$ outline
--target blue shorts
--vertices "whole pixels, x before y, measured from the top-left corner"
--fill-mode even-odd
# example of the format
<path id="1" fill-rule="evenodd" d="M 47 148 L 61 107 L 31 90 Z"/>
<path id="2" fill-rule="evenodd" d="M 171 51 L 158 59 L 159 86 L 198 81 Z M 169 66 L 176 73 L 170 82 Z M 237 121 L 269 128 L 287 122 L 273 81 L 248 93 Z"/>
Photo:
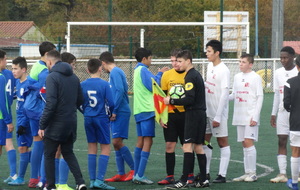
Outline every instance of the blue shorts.
<path id="1" fill-rule="evenodd" d="M 146 119 L 148 120 L 141 121 L 136 123 L 137 134 L 138 136 L 149 137 L 147 136 L 151 137 L 155 137 L 155 120 L 153 116 L 152 118 Z"/>
<path id="2" fill-rule="evenodd" d="M 1 146 L 5 146 L 6 144 L 6 138 L 7 130 L 7 126 L 3 119 L 0 119 L 0 144 Z"/>
<path id="3" fill-rule="evenodd" d="M 95 143 L 97 142 L 101 144 L 110 144 L 110 122 L 108 118 L 106 117 L 102 117 L 96 116 L 98 117 L 84 117 L 84 123 L 86 134 L 88 144 L 89 143 Z"/>
<path id="4" fill-rule="evenodd" d="M 30 129 L 31 127 L 31 133 L 33 137 L 36 136 L 38 136 L 39 124 L 39 120 L 31 119 L 29 119 Z"/>
<path id="5" fill-rule="evenodd" d="M 33 141 L 33 137 L 31 133 L 31 129 L 29 124 L 29 120 L 25 120 L 28 118 L 23 118 L 27 116 L 23 115 L 17 115 L 17 127 L 16 131 L 18 130 L 21 125 L 23 125 L 23 127 L 26 127 L 26 130 L 25 134 L 21 135 L 18 135 L 17 133 L 17 141 L 18 147 L 31 147 Z"/>
<path id="6" fill-rule="evenodd" d="M 129 124 L 130 118 L 131 113 L 130 112 L 128 113 L 122 113 L 117 115 L 116 120 L 111 122 L 112 139 L 113 138 L 119 138 L 128 139 Z"/>

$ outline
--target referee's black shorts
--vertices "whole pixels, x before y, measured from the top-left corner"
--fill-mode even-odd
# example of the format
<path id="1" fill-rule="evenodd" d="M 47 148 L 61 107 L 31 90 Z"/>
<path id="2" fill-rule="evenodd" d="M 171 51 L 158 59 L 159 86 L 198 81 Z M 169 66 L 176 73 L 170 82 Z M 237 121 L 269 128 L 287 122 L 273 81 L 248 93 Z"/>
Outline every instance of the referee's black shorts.
<path id="1" fill-rule="evenodd" d="M 178 112 L 176 113 L 169 113 L 167 126 L 168 127 L 163 129 L 164 134 L 165 142 L 178 142 L 178 137 L 179 139 L 181 144 L 183 144 L 184 133 L 185 117 L 185 112 Z"/>
<path id="2" fill-rule="evenodd" d="M 206 123 L 207 121 L 206 116 L 206 112 L 202 110 L 186 110 L 185 121 L 184 139 L 184 143 L 191 143 L 200 144 L 204 144 L 205 135 L 206 127 Z"/>

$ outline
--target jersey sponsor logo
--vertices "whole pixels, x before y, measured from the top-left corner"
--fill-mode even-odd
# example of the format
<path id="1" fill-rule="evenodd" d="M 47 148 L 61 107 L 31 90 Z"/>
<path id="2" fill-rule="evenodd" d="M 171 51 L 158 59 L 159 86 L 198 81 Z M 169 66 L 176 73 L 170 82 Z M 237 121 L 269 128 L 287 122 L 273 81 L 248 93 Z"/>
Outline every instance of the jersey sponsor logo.
<path id="1" fill-rule="evenodd" d="M 186 82 L 185 89 L 187 91 L 193 89 L 194 85 L 193 87 L 193 83 L 189 82 L 187 84 Z"/>
<path id="2" fill-rule="evenodd" d="M 211 88 L 206 87 L 207 91 L 207 93 L 212 94 L 214 94 L 214 92 L 209 89 Z"/>
<path id="3" fill-rule="evenodd" d="M 217 86 L 215 84 L 208 81 L 206 81 L 206 84 L 212 85 L 213 86 Z"/>
<path id="4" fill-rule="evenodd" d="M 215 73 L 212 77 L 214 80 L 216 78 L 216 74 Z"/>
<path id="5" fill-rule="evenodd" d="M 240 97 L 236 97 L 236 98 L 238 101 L 239 102 L 246 102 L 248 101 Z"/>
<path id="6" fill-rule="evenodd" d="M 247 81 L 244 86 L 245 87 L 249 87 L 250 85 Z"/>

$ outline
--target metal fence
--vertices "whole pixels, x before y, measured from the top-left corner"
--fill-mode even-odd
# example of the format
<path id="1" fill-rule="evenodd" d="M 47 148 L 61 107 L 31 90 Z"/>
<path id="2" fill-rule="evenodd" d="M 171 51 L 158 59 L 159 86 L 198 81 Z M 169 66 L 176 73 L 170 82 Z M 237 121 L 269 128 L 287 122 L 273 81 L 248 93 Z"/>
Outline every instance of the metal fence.
<path id="1" fill-rule="evenodd" d="M 259 74 L 262 78 L 263 86 L 265 92 L 273 92 L 273 82 L 274 74 L 275 70 L 281 67 L 280 59 L 256 59 L 252 69 Z M 126 73 L 129 89 L 129 93 L 133 91 L 133 76 L 134 68 L 137 63 L 135 59 L 115 59 L 115 63 Z M 76 63 L 75 73 L 80 79 L 82 81 L 90 77 L 87 71 L 86 64 L 88 60 L 86 59 L 78 59 Z M 240 59 L 221 59 L 228 67 L 230 71 L 231 75 L 231 86 L 232 86 L 234 75 L 240 72 L 238 64 Z M 166 66 L 171 67 L 170 59 L 152 59 L 152 64 L 148 69 L 155 75 L 160 67 Z M 207 66 L 208 62 L 207 59 L 193 59 L 193 63 L 195 67 L 202 75 L 205 81 L 206 77 Z M 28 73 L 30 72 L 31 66 L 38 60 L 27 60 L 28 64 Z M 108 80 L 108 74 L 103 72 L 101 77 L 105 80 Z M 11 69 L 11 60 L 8 61 L 7 69 Z"/>

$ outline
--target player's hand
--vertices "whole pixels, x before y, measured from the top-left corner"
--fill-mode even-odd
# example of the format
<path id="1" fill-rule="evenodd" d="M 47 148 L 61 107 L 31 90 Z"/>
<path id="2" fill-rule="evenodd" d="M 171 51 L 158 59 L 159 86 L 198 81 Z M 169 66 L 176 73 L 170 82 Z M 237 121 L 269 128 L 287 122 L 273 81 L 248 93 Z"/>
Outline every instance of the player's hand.
<path id="1" fill-rule="evenodd" d="M 167 67 L 164 67 L 160 69 L 159 67 L 158 72 L 164 72 L 169 70 L 171 68 Z"/>
<path id="2" fill-rule="evenodd" d="M 273 128 L 276 128 L 276 116 L 275 115 L 271 115 L 270 123 Z"/>
<path id="3" fill-rule="evenodd" d="M 14 129 L 14 127 L 12 123 L 8 124 L 7 123 L 7 128 L 9 133 L 13 131 Z"/>
<path id="4" fill-rule="evenodd" d="M 44 130 L 39 129 L 38 133 L 39 137 L 43 139 L 44 135 Z"/>
<path id="5" fill-rule="evenodd" d="M 164 104 L 169 105 L 170 97 L 171 96 L 168 96 L 164 98 Z"/>
<path id="6" fill-rule="evenodd" d="M 212 124 L 214 128 L 221 126 L 220 125 L 220 123 L 216 121 L 213 121 Z"/>
<path id="7" fill-rule="evenodd" d="M 254 126 L 258 125 L 257 124 L 257 122 L 251 119 L 250 124 L 251 127 Z"/>
<path id="8" fill-rule="evenodd" d="M 160 119 L 160 124 L 162 128 L 167 128 L 167 124 L 164 124 Z"/>
<path id="9" fill-rule="evenodd" d="M 116 114 L 112 114 L 111 118 L 110 116 L 110 121 L 115 121 L 116 119 Z"/>

